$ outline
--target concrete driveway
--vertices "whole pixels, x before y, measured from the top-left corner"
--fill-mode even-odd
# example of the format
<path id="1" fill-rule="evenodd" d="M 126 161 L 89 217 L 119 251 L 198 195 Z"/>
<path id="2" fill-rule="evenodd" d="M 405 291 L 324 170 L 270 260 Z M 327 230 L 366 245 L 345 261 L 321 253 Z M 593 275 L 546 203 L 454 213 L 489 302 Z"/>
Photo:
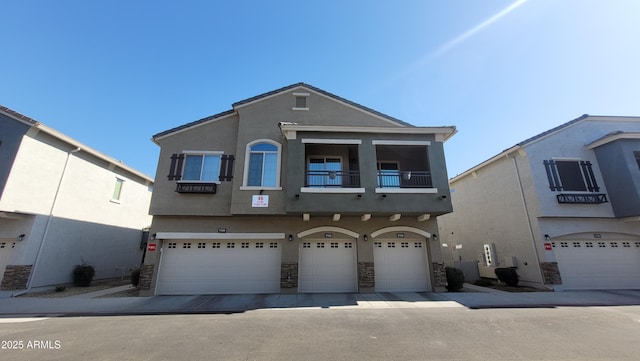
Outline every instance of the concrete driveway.
<path id="1" fill-rule="evenodd" d="M 351 309 L 420 308 L 460 308 L 464 307 L 473 309 L 494 308 L 531 308 L 569 306 L 603 306 L 640 305 L 640 290 L 601 290 L 597 291 L 536 292 L 515 293 L 509 292 L 410 293 L 340 294 L 255 295 L 208 295 L 95 298 L 109 292 L 104 291 L 67 298 L 8 298 L 0 299 L 0 316 L 31 315 L 103 315 L 219 313 L 236 313 L 261 309 Z"/>

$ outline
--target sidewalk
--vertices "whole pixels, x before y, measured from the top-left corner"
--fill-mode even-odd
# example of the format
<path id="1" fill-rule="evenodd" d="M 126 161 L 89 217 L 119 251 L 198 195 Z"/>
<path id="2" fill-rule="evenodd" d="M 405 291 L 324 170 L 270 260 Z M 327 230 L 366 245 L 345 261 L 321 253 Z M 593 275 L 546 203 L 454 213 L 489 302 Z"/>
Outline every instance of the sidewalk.
<path id="1" fill-rule="evenodd" d="M 472 309 L 495 308 L 526 308 L 543 307 L 640 305 L 640 290 L 567 291 L 563 292 L 532 292 L 514 293 L 480 288 L 481 292 L 411 293 L 339 294 L 305 294 L 283 295 L 278 294 L 262 295 L 204 295 L 182 296 L 128 297 L 97 298 L 97 297 L 123 290 L 131 286 L 122 286 L 65 298 L 42 298 L 24 297 L 0 299 L 0 317 L 43 316 L 143 315 L 164 314 L 233 313 L 264 309 L 300 309 L 378 309 L 401 308 L 468 308 Z"/>

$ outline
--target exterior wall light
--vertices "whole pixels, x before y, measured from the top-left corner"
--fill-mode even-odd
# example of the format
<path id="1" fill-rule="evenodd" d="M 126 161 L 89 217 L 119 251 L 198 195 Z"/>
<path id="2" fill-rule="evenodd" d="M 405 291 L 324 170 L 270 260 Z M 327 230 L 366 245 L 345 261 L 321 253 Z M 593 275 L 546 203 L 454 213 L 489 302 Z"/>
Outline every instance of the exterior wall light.
<path id="1" fill-rule="evenodd" d="M 293 235 L 291 234 L 289 235 L 288 236 L 288 241 L 292 241 L 293 239 Z"/>
<path id="2" fill-rule="evenodd" d="M 363 236 L 363 239 L 366 243 L 368 241 L 368 237 L 365 233 Z"/>
<path id="3" fill-rule="evenodd" d="M 18 241 L 23 241 L 26 235 L 25 234 L 21 234 L 15 239 Z"/>

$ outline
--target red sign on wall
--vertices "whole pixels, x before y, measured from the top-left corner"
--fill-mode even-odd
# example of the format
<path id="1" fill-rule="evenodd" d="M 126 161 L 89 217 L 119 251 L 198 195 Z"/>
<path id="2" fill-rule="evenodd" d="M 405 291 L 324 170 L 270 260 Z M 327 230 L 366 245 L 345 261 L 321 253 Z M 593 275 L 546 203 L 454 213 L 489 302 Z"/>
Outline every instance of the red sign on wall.
<path id="1" fill-rule="evenodd" d="M 550 243 L 544 243 L 544 249 L 547 251 L 551 251 L 552 249 L 552 244 Z"/>
<path id="2" fill-rule="evenodd" d="M 150 243 L 148 244 L 148 248 L 147 250 L 151 252 L 154 251 L 156 251 L 156 244 L 154 243 Z"/>

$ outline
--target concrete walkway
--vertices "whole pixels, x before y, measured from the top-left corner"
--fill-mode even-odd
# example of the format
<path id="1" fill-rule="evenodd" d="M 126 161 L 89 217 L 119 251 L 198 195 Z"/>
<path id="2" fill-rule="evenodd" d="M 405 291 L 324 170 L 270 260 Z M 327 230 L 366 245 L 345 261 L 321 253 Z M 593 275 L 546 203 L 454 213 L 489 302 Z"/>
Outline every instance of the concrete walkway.
<path id="1" fill-rule="evenodd" d="M 335 294 L 253 295 L 202 295 L 180 296 L 128 297 L 96 298 L 104 295 L 125 290 L 131 286 L 121 286 L 115 288 L 64 298 L 42 298 L 24 297 L 0 299 L 0 317 L 24 317 L 59 316 L 177 314 L 212 313 L 233 313 L 264 309 L 278 310 L 283 309 L 378 309 L 401 308 L 468 308 L 472 309 L 493 308 L 524 308 L 543 307 L 640 305 L 640 290 L 567 291 L 563 292 L 527 292 L 517 293 L 498 291 L 484 288 L 464 287 L 477 292 L 415 293 Z"/>

